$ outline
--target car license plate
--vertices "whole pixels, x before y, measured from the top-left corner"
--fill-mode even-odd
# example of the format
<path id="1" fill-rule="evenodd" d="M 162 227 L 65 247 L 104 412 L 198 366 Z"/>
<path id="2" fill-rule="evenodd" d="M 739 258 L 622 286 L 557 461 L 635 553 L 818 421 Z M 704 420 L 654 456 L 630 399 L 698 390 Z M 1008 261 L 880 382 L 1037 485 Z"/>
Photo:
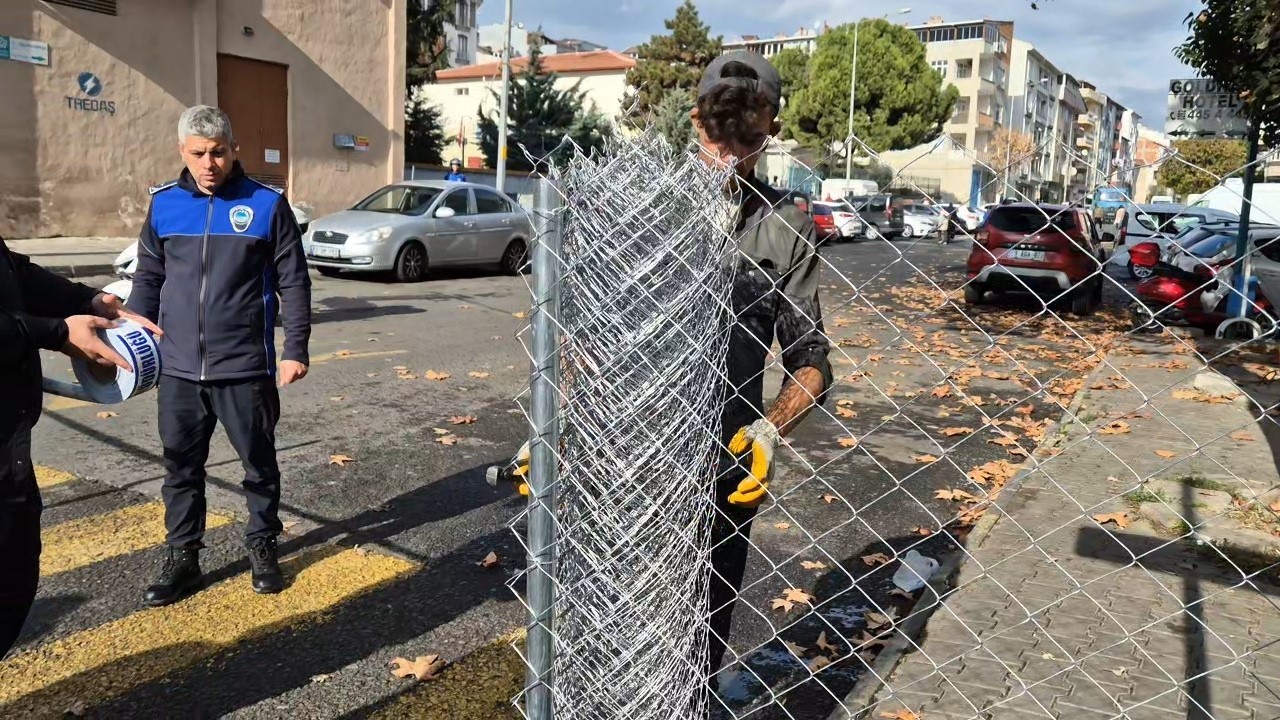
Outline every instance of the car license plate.
<path id="1" fill-rule="evenodd" d="M 1010 254 L 1013 259 L 1022 260 L 1042 262 L 1045 260 L 1045 252 L 1040 250 L 1018 249 L 1013 249 Z"/>
<path id="2" fill-rule="evenodd" d="M 341 257 L 339 248 L 335 247 L 326 247 L 319 245 L 311 245 L 310 253 L 313 257 L 320 258 L 337 258 Z"/>

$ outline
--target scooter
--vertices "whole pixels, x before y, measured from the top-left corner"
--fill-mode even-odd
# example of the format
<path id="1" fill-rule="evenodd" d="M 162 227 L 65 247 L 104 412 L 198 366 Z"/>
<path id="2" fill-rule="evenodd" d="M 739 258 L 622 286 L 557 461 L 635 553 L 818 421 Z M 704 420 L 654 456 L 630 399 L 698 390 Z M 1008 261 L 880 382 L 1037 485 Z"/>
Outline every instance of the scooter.
<path id="1" fill-rule="evenodd" d="M 1232 292 L 1234 270 L 1232 252 L 1206 261 L 1195 262 L 1190 269 L 1159 260 L 1160 248 L 1154 243 L 1139 243 L 1129 250 L 1135 265 L 1150 268 L 1153 274 L 1138 284 L 1136 291 L 1139 300 L 1131 305 L 1130 310 L 1137 330 L 1159 332 L 1165 324 L 1197 327 L 1212 335 L 1221 323 L 1229 317 L 1229 298 Z M 1270 300 L 1261 293 L 1258 277 L 1250 276 L 1248 286 L 1248 317 L 1257 324 L 1260 336 L 1272 335 L 1277 329 L 1275 314 Z"/>

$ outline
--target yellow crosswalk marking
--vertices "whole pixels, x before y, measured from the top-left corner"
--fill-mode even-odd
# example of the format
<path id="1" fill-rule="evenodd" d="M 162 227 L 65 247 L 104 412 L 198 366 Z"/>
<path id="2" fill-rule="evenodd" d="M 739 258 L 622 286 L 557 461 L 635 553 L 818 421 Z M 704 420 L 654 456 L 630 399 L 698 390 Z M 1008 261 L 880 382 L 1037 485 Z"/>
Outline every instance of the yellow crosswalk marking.
<path id="1" fill-rule="evenodd" d="M 65 483 L 76 477 L 70 473 L 46 466 L 36 465 L 35 470 L 38 486 L 43 489 L 48 488 Z"/>
<path id="2" fill-rule="evenodd" d="M 312 356 L 310 364 L 313 365 L 323 364 L 333 360 L 345 360 L 366 359 L 404 354 L 406 350 L 372 351 L 348 351 L 340 350 L 333 353 L 328 353 Z"/>
<path id="3" fill-rule="evenodd" d="M 44 410 L 50 412 L 57 412 L 75 408 L 91 406 L 95 404 L 86 401 L 58 396 L 48 395 L 45 400 Z"/>
<path id="4" fill-rule="evenodd" d="M 17 718 L 55 715 L 79 701 L 91 707 L 180 669 L 203 662 L 215 654 L 252 639 L 318 618 L 323 611 L 414 570 L 415 565 L 399 558 L 331 547 L 311 552 L 283 563 L 287 575 L 294 576 L 293 584 L 280 595 L 257 595 L 251 590 L 247 575 L 239 575 L 169 607 L 138 611 L 119 620 L 49 643 L 0 663 L 0 716 Z"/>
<path id="5" fill-rule="evenodd" d="M 42 540 L 44 547 L 41 558 L 41 575 L 45 577 L 72 570 L 106 559 L 127 554 L 162 544 L 165 538 L 164 513 L 163 503 L 157 501 L 128 506 L 115 511 L 82 518 L 47 527 L 42 530 Z M 206 528 L 211 529 L 231 523 L 230 517 L 210 512 L 207 517 Z"/>

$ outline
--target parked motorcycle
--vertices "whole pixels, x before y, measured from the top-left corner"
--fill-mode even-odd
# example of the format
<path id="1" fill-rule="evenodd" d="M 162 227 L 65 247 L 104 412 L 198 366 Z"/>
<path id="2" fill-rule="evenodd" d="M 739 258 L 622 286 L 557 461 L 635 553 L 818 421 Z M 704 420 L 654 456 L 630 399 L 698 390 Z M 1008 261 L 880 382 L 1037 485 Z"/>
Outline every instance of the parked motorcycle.
<path id="1" fill-rule="evenodd" d="M 1174 255 L 1166 261 L 1160 259 L 1160 247 L 1155 243 L 1139 243 L 1129 250 L 1135 266 L 1151 269 L 1152 275 L 1138 284 L 1135 291 L 1139 299 L 1130 308 L 1136 329 L 1157 332 L 1166 324 L 1201 328 L 1207 334 L 1213 334 L 1220 324 L 1229 317 L 1229 302 L 1234 286 L 1234 248 L 1224 248 L 1208 257 L 1218 248 L 1189 248 L 1185 255 Z M 1272 304 L 1261 291 L 1257 277 L 1250 275 L 1247 293 L 1249 302 L 1246 316 L 1258 325 L 1258 336 L 1269 336 L 1277 330 L 1277 322 Z M 1221 242 L 1209 237 L 1205 242 Z"/>

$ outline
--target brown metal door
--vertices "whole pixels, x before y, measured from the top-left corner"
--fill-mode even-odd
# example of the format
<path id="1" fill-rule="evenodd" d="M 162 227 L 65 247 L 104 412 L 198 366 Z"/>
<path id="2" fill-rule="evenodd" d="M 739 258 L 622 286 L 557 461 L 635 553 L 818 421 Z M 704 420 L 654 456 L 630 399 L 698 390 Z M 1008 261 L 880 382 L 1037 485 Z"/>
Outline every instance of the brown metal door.
<path id="1" fill-rule="evenodd" d="M 288 93 L 287 66 L 229 55 L 218 54 L 217 90 L 219 107 L 230 117 L 235 138 L 240 148 L 239 159 L 247 174 L 262 182 L 286 189 L 289 172 L 288 122 Z"/>

